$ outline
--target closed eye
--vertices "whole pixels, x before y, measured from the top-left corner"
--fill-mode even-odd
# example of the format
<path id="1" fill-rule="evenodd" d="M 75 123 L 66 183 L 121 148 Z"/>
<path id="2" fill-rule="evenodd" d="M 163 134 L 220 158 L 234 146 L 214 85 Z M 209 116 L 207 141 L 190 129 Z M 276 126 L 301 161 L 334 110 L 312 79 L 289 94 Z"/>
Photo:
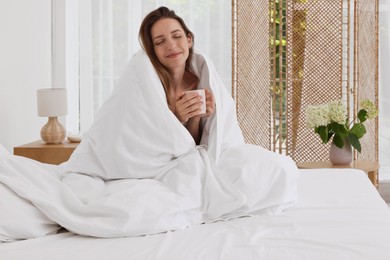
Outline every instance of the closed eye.
<path id="1" fill-rule="evenodd" d="M 158 45 L 162 44 L 165 40 L 158 40 L 160 41 L 156 41 L 155 40 L 154 45 Z"/>

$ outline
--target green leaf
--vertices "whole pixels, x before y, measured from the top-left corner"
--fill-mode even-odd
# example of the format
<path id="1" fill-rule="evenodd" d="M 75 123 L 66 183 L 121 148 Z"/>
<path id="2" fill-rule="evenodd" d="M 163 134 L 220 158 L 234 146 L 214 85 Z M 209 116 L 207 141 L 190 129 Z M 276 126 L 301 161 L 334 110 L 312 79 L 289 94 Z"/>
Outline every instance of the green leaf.
<path id="1" fill-rule="evenodd" d="M 345 125 L 342 125 L 335 122 L 333 122 L 329 124 L 329 131 L 334 133 L 335 134 L 339 135 L 342 139 L 343 138 L 347 137 L 348 133 L 348 131 Z"/>
<path id="2" fill-rule="evenodd" d="M 367 111 L 365 109 L 361 109 L 358 113 L 357 118 L 358 116 L 359 121 L 362 123 L 366 121 L 367 115 Z"/>
<path id="3" fill-rule="evenodd" d="M 352 134 L 353 134 L 359 139 L 363 137 L 366 132 L 366 130 L 365 126 L 361 123 L 356 123 L 351 129 L 349 132 Z"/>
<path id="4" fill-rule="evenodd" d="M 341 149 L 343 147 L 344 143 L 342 136 L 341 138 L 340 135 L 336 134 L 335 134 L 333 138 L 333 142 L 337 147 Z"/>
<path id="5" fill-rule="evenodd" d="M 325 126 L 320 126 L 315 129 L 316 133 L 318 133 L 323 143 L 327 143 L 329 141 L 328 134 L 328 128 Z"/>
<path id="6" fill-rule="evenodd" d="M 354 147 L 360 154 L 361 152 L 361 145 L 358 137 L 355 135 L 351 133 L 348 136 L 349 141 L 353 148 Z"/>

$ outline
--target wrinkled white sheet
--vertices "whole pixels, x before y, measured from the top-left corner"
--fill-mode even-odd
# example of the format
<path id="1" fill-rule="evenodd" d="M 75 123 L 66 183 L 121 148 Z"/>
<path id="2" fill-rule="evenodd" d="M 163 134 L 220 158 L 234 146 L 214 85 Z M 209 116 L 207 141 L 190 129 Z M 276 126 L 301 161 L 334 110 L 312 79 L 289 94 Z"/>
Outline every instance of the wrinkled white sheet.
<path id="1" fill-rule="evenodd" d="M 137 237 L 104 239 L 78 236 L 71 233 L 65 233 L 17 242 L 0 244 L 0 259 L 26 259 L 26 251 L 29 259 L 70 259 L 74 260 L 95 259 L 107 259 L 158 260 L 162 259 L 177 260 L 202 260 L 206 259 L 219 260 L 322 260 L 390 260 L 390 211 L 363 171 L 345 169 L 319 169 L 317 170 L 301 170 L 301 176 L 298 187 L 298 201 L 294 206 L 277 215 L 247 217 L 196 226 L 180 231 Z"/>
<path id="2" fill-rule="evenodd" d="M 181 229 L 197 224 L 251 214 L 277 214 L 296 201 L 298 173 L 295 163 L 288 157 L 276 154 L 256 146 L 244 144 L 242 135 L 236 119 L 234 103 L 221 82 L 211 64 L 200 55 L 194 55 L 193 70 L 200 78 L 200 87 L 211 88 L 216 100 L 216 112 L 214 116 L 204 121 L 204 130 L 200 147 L 196 146 L 191 136 L 168 108 L 163 88 L 148 58 L 141 50 L 131 60 L 120 82 L 109 99 L 103 106 L 90 130 L 83 136 L 82 141 L 68 162 L 58 167 L 58 176 L 37 164 L 11 156 L 0 161 L 0 181 L 21 197 L 30 201 L 51 220 L 78 234 L 101 237 L 137 236 Z"/>

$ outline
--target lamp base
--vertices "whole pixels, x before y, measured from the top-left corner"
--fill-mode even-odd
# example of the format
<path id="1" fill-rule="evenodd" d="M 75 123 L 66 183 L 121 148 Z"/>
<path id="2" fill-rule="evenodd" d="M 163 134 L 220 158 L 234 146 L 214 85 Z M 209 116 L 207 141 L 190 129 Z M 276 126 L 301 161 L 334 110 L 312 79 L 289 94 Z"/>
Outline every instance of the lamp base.
<path id="1" fill-rule="evenodd" d="M 47 144 L 59 144 L 63 142 L 65 138 L 66 134 L 66 130 L 65 130 L 64 126 L 61 125 L 58 120 L 57 117 L 49 117 L 48 121 L 42 128 L 40 132 L 41 137 L 43 141 Z"/>

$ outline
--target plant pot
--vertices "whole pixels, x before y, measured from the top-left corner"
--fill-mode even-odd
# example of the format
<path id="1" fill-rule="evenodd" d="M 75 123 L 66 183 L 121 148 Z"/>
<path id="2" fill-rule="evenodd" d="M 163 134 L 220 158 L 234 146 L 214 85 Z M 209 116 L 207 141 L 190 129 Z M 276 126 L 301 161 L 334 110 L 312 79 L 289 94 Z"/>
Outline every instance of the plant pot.
<path id="1" fill-rule="evenodd" d="M 342 166 L 344 165 L 348 165 L 352 162 L 353 156 L 352 148 L 350 144 L 348 139 L 344 139 L 344 144 L 342 148 L 339 148 L 332 142 L 330 149 L 330 160 L 333 165 L 338 165 Z"/>

